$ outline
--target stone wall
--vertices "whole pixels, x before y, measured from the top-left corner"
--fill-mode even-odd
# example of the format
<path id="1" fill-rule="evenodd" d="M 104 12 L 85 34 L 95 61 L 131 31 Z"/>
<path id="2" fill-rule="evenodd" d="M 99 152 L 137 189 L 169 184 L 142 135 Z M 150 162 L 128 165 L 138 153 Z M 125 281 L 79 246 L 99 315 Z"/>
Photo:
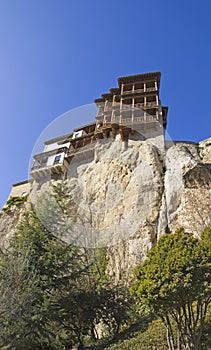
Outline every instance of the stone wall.
<path id="1" fill-rule="evenodd" d="M 109 252 L 109 272 L 116 281 L 126 277 L 131 269 L 145 259 L 148 252 L 162 234 L 172 232 L 181 227 L 198 236 L 205 227 L 211 224 L 211 154 L 210 150 L 211 138 L 197 144 L 190 142 L 172 142 L 168 145 L 165 157 L 161 156 L 160 152 L 154 145 L 147 141 L 135 141 L 129 140 L 128 145 L 123 145 L 120 140 L 113 141 L 109 140 L 96 143 L 94 150 L 91 155 L 85 152 L 71 162 L 65 182 L 71 199 L 71 205 L 74 205 L 74 218 L 78 219 L 73 223 L 73 217 L 61 211 L 56 202 L 52 203 L 51 189 L 52 185 L 50 179 L 42 184 L 33 183 L 29 198 L 39 213 L 39 206 L 46 197 L 50 204 L 45 204 L 49 216 L 45 223 L 51 231 L 56 227 L 61 234 L 64 227 L 63 237 L 68 242 L 92 247 L 106 245 Z M 14 231 L 19 218 L 18 209 L 15 209 L 14 214 L 1 214 L 0 235 L 1 242 Z M 16 193 L 14 187 L 12 195 L 20 195 L 25 189 L 29 190 L 29 184 L 22 184 Z"/>
<path id="2" fill-rule="evenodd" d="M 30 181 L 27 180 L 16 184 L 13 184 L 12 187 L 9 197 L 21 197 L 29 194 L 32 185 Z"/>

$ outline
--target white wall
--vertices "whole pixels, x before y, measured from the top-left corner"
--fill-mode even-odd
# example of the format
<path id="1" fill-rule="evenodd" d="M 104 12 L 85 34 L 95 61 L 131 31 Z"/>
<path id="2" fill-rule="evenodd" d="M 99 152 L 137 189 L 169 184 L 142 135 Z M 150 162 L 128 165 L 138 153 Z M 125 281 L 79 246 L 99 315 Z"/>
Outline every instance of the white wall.
<path id="1" fill-rule="evenodd" d="M 27 183 L 20 183 L 18 186 L 18 184 L 14 186 L 13 184 L 12 189 L 13 190 L 11 190 L 9 198 L 10 197 L 19 197 L 29 194 L 31 187 L 31 183 L 29 182 L 25 182 Z"/>
<path id="2" fill-rule="evenodd" d="M 82 136 L 86 134 L 84 131 L 85 130 L 80 130 L 78 131 L 73 133 L 73 134 L 72 138 L 75 139 Z"/>
<path id="3" fill-rule="evenodd" d="M 70 142 L 64 143 L 66 144 L 58 145 L 58 143 L 56 142 L 53 143 L 45 145 L 44 150 L 44 152 L 46 152 L 57 149 L 63 147 L 68 147 L 70 146 Z"/>
<path id="4" fill-rule="evenodd" d="M 47 164 L 45 165 L 50 166 L 52 166 L 54 163 L 55 157 L 61 155 L 60 161 L 56 164 L 60 164 L 63 163 L 64 158 L 65 154 L 64 151 L 63 153 L 59 153 L 52 156 L 49 156 L 47 160 Z"/>

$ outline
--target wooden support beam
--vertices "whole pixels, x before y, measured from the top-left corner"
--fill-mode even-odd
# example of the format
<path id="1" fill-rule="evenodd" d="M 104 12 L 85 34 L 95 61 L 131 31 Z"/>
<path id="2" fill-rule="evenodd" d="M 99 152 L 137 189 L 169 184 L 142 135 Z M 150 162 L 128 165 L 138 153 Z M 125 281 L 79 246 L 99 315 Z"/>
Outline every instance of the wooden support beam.
<path id="1" fill-rule="evenodd" d="M 113 125 L 111 126 L 112 134 L 114 137 L 115 137 L 117 133 L 117 125 Z"/>
<path id="2" fill-rule="evenodd" d="M 131 129 L 122 127 L 120 127 L 119 130 L 120 136 L 122 141 L 128 141 L 129 136 L 130 132 Z"/>
<path id="3" fill-rule="evenodd" d="M 108 132 L 108 130 L 106 129 L 104 130 L 103 131 L 103 138 L 106 139 L 109 137 Z"/>

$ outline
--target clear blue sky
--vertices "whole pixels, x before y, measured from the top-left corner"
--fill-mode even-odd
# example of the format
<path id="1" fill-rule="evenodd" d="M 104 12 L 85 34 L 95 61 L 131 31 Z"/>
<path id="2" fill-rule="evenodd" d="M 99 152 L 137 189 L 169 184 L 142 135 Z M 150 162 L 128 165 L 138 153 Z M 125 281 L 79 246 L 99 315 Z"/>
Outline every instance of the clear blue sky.
<path id="1" fill-rule="evenodd" d="M 210 110 L 211 92 L 211 0 L 179 0 L 175 1 L 165 0 L 132 0 L 128 1 L 67 0 L 0 0 L 0 110 L 1 126 L 0 130 L 1 156 L 0 187 L 0 207 L 6 200 L 12 184 L 28 178 L 28 163 L 35 142 L 44 128 L 58 116 L 72 108 L 90 103 L 111 87 L 116 86 L 116 78 L 120 76 L 156 71 L 162 71 L 161 95 L 162 103 L 169 106 L 168 131 L 172 139 L 199 141 L 210 136 L 211 116 Z M 67 133 L 72 130 L 73 126 L 83 124 L 86 118 L 78 121 L 73 120 Z"/>

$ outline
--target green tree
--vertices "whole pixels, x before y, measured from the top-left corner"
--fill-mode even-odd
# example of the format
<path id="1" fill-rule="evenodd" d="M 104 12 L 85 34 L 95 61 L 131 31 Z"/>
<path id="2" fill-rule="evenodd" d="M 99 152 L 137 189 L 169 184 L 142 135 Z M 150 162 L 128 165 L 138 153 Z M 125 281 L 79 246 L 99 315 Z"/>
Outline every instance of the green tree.
<path id="1" fill-rule="evenodd" d="M 92 249 L 78 248 L 73 245 L 64 242 L 71 230 L 71 220 L 67 222 L 66 217 L 70 217 L 74 223 L 75 214 L 74 206 L 65 184 L 59 182 L 53 184 L 51 194 L 40 200 L 40 212 L 32 208 L 25 215 L 10 243 L 9 250 L 0 254 L 0 348 L 5 349 L 70 349 L 74 343 L 83 349 L 86 338 L 98 340 L 97 327 L 99 323 L 103 323 L 111 333 L 118 332 L 120 325 L 127 319 L 128 297 L 124 289 L 112 285 L 107 272 L 107 251 L 105 247 Z"/>
<path id="2" fill-rule="evenodd" d="M 78 315 L 78 324 L 80 329 L 84 331 L 85 334 L 89 334 L 92 340 L 95 341 L 100 338 L 113 335 L 119 332 L 120 326 L 128 321 L 129 317 L 129 312 L 131 301 L 131 297 L 127 288 L 122 285 L 114 285 L 109 277 L 107 268 L 108 260 L 106 247 L 101 247 L 97 248 L 84 249 L 83 255 L 86 265 L 86 273 L 83 277 L 83 294 L 78 296 L 81 300 L 78 302 L 79 306 Z"/>
<path id="3" fill-rule="evenodd" d="M 202 240 L 196 239 L 190 234 L 180 230 L 173 234 L 165 235 L 160 238 L 156 246 L 149 252 L 147 260 L 135 270 L 135 281 L 132 290 L 135 294 L 137 301 L 149 308 L 157 315 L 161 317 L 166 327 L 167 333 L 168 346 L 170 350 L 179 349 L 196 350 L 201 349 L 201 338 L 203 333 L 208 306 L 211 300 L 211 263 L 210 256 L 211 246 L 207 236 L 210 236 L 210 229 L 202 234 Z M 172 330 L 176 324 L 177 334 Z"/>
<path id="4" fill-rule="evenodd" d="M 77 249 L 71 245 L 68 245 L 54 235 L 45 228 L 37 217 L 33 210 L 27 212 L 24 219 L 19 226 L 15 235 L 12 240 L 8 251 L 1 254 L 0 267 L 0 325 L 1 329 L 0 340 L 3 349 L 66 349 L 76 342 L 77 335 L 71 322 L 71 311 L 74 316 L 76 312 L 75 299 L 76 291 L 80 291 L 79 282 L 84 270 L 81 255 Z M 68 306 L 62 304 L 64 296 L 68 302 Z M 67 314 L 68 307 L 68 319 L 63 316 Z"/>

